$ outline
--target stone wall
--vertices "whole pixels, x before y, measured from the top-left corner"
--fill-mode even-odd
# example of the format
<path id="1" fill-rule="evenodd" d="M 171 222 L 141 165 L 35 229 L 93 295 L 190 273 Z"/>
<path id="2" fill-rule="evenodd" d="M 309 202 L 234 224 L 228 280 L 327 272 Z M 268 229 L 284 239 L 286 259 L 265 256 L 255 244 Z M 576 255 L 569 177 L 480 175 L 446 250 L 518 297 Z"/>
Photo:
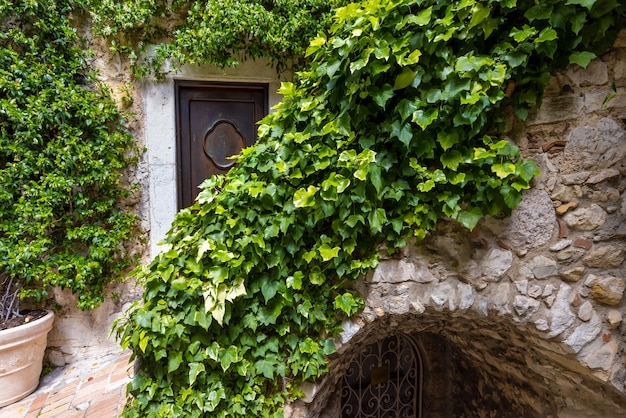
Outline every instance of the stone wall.
<path id="1" fill-rule="evenodd" d="M 287 417 L 337 417 L 339 382 L 347 364 L 363 347 L 387 335 L 401 332 L 414 338 L 424 361 L 422 415 L 432 417 L 463 416 L 626 416 L 626 377 L 624 338 L 626 230 L 626 32 L 622 33 L 613 51 L 592 62 L 587 69 L 573 67 L 551 79 L 542 107 L 523 124 L 510 118 L 508 138 L 520 146 L 525 157 L 534 159 L 542 172 L 511 217 L 483 220 L 471 234 L 452 222 L 442 222 L 437 231 L 419 245 L 413 245 L 397 258 L 383 260 L 378 268 L 355 285 L 367 301 L 365 310 L 345 325 L 338 352 L 331 360 L 331 370 L 320 382 L 303 387 L 308 397 L 287 407 Z M 49 360 L 58 365 L 120 349 L 109 336 L 110 324 L 139 293 L 130 283 L 114 285 L 110 290 L 121 295 L 91 313 L 72 309 L 74 296 L 56 291 L 61 309 L 49 341 Z M 111 86 L 122 107 L 129 105 L 135 116 L 130 125 L 143 145 L 149 121 L 163 114 L 145 114 L 159 108 L 143 102 L 154 89 L 166 95 L 155 99 L 172 105 L 172 77 L 164 84 L 131 89 L 131 101 L 122 99 L 130 81 L 127 64 L 102 44 L 93 44 L 102 80 Z M 141 191 L 126 203 L 138 211 L 149 244 L 151 228 L 150 212 L 159 211 L 159 203 L 150 199 L 160 192 L 149 187 L 156 172 L 148 157 L 159 159 L 159 149 L 151 148 L 127 180 L 141 183 Z M 229 80 L 229 74 L 194 69 L 178 78 Z M 164 149 L 171 154 L 172 139 Z M 613 97 L 613 82 L 619 93 Z"/>
<path id="2" fill-rule="evenodd" d="M 470 233 L 453 222 L 445 222 L 421 244 L 411 246 L 400 257 L 383 260 L 377 269 L 355 285 L 366 300 L 366 309 L 346 325 L 329 373 L 318 384 L 305 386 L 306 399 L 289 406 L 288 417 L 340 417 L 340 379 L 351 359 L 367 345 L 390 334 L 403 333 L 414 337 L 424 359 L 422 416 L 434 417 L 461 416 L 613 417 L 626 415 L 626 371 L 624 341 L 626 332 L 624 291 L 626 286 L 626 139 L 626 32 L 622 32 L 612 51 L 583 69 L 576 66 L 551 78 L 541 109 L 533 113 L 525 124 L 510 118 L 508 138 L 521 147 L 523 155 L 534 160 L 542 172 L 510 218 L 486 218 Z"/>

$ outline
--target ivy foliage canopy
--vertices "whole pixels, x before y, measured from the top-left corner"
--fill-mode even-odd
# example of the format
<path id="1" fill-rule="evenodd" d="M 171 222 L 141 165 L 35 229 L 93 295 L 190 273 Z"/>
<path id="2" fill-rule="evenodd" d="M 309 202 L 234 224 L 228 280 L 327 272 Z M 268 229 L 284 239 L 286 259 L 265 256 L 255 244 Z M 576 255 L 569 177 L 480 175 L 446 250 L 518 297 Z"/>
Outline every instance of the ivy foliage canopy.
<path id="1" fill-rule="evenodd" d="M 137 75 L 151 74 L 162 77 L 165 63 L 176 67 L 186 64 L 213 64 L 223 67 L 236 65 L 242 60 L 248 59 L 267 58 L 279 71 L 302 66 L 305 48 L 319 29 L 329 27 L 333 8 L 347 4 L 348 0 L 198 0 L 191 1 L 138 0 L 88 0 L 92 11 L 95 32 L 112 40 L 113 48 L 130 54 Z M 146 53 L 150 45 L 154 46 L 149 58 Z"/>
<path id="2" fill-rule="evenodd" d="M 133 259 L 126 253 L 127 245 L 136 235 L 136 216 L 118 205 L 121 198 L 131 191 L 120 182 L 124 169 L 134 162 L 135 141 L 123 125 L 123 118 L 104 85 L 98 83 L 87 62 L 88 56 L 69 18 L 72 13 L 80 13 L 83 5 L 80 1 L 66 0 L 0 0 L 0 149 L 0 289 L 5 292 L 13 292 L 6 284 L 19 282 L 22 297 L 32 297 L 39 302 L 46 299 L 50 288 L 57 286 L 70 289 L 78 295 L 78 308 L 92 309 L 103 301 L 107 284 L 119 277 Z"/>
<path id="3" fill-rule="evenodd" d="M 533 163 L 522 159 L 516 146 L 501 138 L 503 107 L 512 105 L 521 119 L 538 102 L 551 72 L 573 62 L 583 66 L 611 43 L 611 36 L 623 25 L 624 5 L 612 0 L 487 1 L 379 0 L 356 3 L 337 9 L 331 29 L 312 40 L 306 53 L 312 64 L 280 89 L 285 98 L 259 128 L 259 143 L 243 151 L 236 167 L 226 175 L 207 179 L 194 206 L 180 212 L 166 238 L 164 251 L 138 274 L 145 287 L 144 304 L 129 311 L 116 328 L 124 346 L 130 347 L 141 362 L 130 391 L 133 399 L 125 411 L 126 417 L 187 416 L 236 417 L 281 417 L 283 403 L 297 394 L 301 382 L 324 374 L 342 319 L 359 311 L 363 301 L 350 287 L 350 282 L 376 266 L 382 242 L 391 251 L 404 246 L 408 239 L 423 238 L 443 218 L 453 218 L 471 230 L 484 215 L 506 213 L 519 203 L 537 169 Z"/>

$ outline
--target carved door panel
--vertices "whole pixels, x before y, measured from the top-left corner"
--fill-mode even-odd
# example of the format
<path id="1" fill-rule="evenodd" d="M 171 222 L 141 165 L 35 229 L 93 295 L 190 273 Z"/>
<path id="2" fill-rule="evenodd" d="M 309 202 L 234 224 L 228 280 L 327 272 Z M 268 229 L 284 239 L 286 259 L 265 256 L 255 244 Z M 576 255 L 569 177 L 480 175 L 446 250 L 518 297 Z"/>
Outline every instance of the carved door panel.
<path id="1" fill-rule="evenodd" d="M 206 179 L 215 174 L 225 173 L 235 164 L 229 157 L 240 153 L 243 148 L 253 145 L 256 140 L 258 121 L 267 114 L 268 103 L 267 94 L 267 84 L 242 84 L 177 81 L 176 87 L 177 129 L 177 175 L 178 205 L 179 209 L 190 206 L 199 192 L 198 186 Z"/>

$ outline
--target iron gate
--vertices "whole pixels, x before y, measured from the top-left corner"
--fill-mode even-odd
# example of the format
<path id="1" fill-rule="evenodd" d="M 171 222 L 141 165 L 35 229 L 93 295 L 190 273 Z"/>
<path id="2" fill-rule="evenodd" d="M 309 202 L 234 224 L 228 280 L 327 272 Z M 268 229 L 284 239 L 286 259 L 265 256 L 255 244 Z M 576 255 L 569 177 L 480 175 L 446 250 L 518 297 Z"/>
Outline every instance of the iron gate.
<path id="1" fill-rule="evenodd" d="M 342 380 L 341 401 L 341 417 L 346 418 L 420 418 L 422 368 L 421 359 L 417 347 L 412 339 L 408 335 L 398 334 L 378 341 L 366 347 L 351 363 Z"/>

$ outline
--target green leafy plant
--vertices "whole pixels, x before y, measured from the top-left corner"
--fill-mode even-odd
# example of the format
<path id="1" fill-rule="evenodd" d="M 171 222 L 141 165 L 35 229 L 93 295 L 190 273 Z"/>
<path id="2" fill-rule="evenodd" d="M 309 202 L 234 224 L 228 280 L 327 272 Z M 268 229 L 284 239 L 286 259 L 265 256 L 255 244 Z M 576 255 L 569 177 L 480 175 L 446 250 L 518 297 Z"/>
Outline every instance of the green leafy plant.
<path id="1" fill-rule="evenodd" d="M 67 16 L 80 11 L 81 2 L 69 0 L 15 1 L 0 1 L 0 20 L 3 29 L 0 33 L 0 289 L 3 295 L 0 307 L 4 319 L 19 315 L 19 298 L 31 298 L 36 302 L 45 302 L 50 288 L 57 286 L 70 289 L 78 295 L 78 308 L 92 309 L 105 298 L 105 287 L 133 263 L 124 246 L 136 235 L 136 216 L 118 205 L 119 198 L 130 192 L 120 184 L 122 170 L 134 161 L 135 141 L 122 125 L 123 121 L 105 86 L 97 82 L 86 62 L 87 56 Z"/>
<path id="2" fill-rule="evenodd" d="M 299 385 L 324 373 L 343 319 L 362 308 L 362 298 L 350 288 L 350 282 L 376 266 L 383 247 L 392 253 L 410 240 L 424 238 L 442 218 L 454 219 L 471 230 L 485 214 L 507 213 L 519 203 L 537 170 L 533 162 L 521 159 L 517 147 L 502 138 L 504 109 L 512 105 L 519 117 L 525 118 L 530 107 L 538 104 L 551 72 L 572 62 L 583 66 L 606 47 L 624 20 L 624 6 L 612 1 L 488 1 L 380 0 L 351 4 L 337 10 L 331 29 L 312 40 L 306 54 L 312 64 L 280 89 L 284 99 L 259 127 L 259 143 L 243 151 L 234 170 L 206 181 L 195 205 L 179 213 L 164 242 L 165 250 L 137 274 L 145 288 L 143 305 L 138 304 L 116 325 L 123 347 L 131 347 L 141 366 L 131 385 L 126 417 L 179 416 L 282 416 L 283 403 L 299 394 Z"/>
<path id="3" fill-rule="evenodd" d="M 304 51 L 319 29 L 329 27 L 332 8 L 347 4 L 349 0 L 243 0 L 147 1 L 89 0 L 92 10 L 95 32 L 111 40 L 112 49 L 129 53 L 136 75 L 140 76 L 151 73 L 159 77 L 163 75 L 166 60 L 175 71 L 180 65 L 210 63 L 223 67 L 237 65 L 241 60 L 265 57 L 269 59 L 279 71 L 301 66 L 304 61 Z M 151 54 L 147 57 L 146 52 L 152 44 Z"/>

